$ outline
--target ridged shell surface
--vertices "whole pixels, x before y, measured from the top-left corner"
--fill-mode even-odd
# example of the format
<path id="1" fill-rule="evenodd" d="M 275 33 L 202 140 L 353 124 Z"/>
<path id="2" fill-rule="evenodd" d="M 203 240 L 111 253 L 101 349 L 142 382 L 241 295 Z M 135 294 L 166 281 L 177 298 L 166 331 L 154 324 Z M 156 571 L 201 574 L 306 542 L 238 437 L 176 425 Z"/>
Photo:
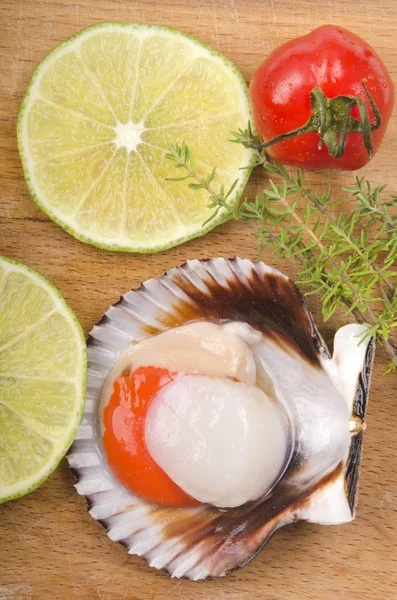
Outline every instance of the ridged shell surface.
<path id="1" fill-rule="evenodd" d="M 338 331 L 332 358 L 317 331 L 302 295 L 290 279 L 265 264 L 248 260 L 219 258 L 204 261 L 194 260 L 169 271 L 161 278 L 148 280 L 138 289 L 127 293 L 107 311 L 100 323 L 92 329 L 88 343 L 88 376 L 87 399 L 83 421 L 68 458 L 77 478 L 76 488 L 79 494 L 86 496 L 91 516 L 101 522 L 110 538 L 125 545 L 129 553 L 143 556 L 151 566 L 166 570 L 172 577 L 185 577 L 195 580 L 222 575 L 245 564 L 256 555 L 276 529 L 299 519 L 328 524 L 346 522 L 353 518 L 362 445 L 362 432 L 369 387 L 373 350 L 372 339 L 358 346 L 357 337 L 361 326 L 347 326 Z M 264 340 L 258 357 L 269 386 L 288 404 L 296 422 L 296 443 L 290 463 L 282 478 L 267 496 L 236 508 L 220 509 L 210 505 L 176 508 L 166 508 L 148 503 L 125 490 L 113 476 L 106 464 L 98 425 L 97 412 L 103 384 L 110 369 L 122 352 L 145 337 L 197 320 L 216 322 L 240 321 L 261 332 Z M 356 427 L 347 448 L 340 440 L 339 421 L 347 411 Z"/>

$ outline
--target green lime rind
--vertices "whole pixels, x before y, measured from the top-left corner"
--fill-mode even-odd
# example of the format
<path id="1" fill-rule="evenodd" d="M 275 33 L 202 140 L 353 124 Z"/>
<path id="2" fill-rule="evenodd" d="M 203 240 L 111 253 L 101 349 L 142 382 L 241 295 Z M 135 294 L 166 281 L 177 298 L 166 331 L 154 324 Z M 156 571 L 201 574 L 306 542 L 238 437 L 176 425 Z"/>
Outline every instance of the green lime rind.
<path id="1" fill-rule="evenodd" d="M 44 483 L 49 476 L 56 468 L 72 443 L 78 430 L 84 409 L 86 393 L 87 349 L 83 330 L 76 316 L 56 287 L 46 278 L 36 271 L 28 266 L 1 255 L 0 256 L 0 295 L 8 274 L 13 273 L 19 273 L 23 275 L 49 295 L 55 306 L 54 314 L 61 315 L 70 327 L 70 332 L 74 336 L 76 344 L 76 351 L 80 354 L 77 361 L 78 371 L 73 381 L 76 391 L 74 408 L 70 415 L 70 422 L 65 433 L 58 439 L 43 438 L 52 441 L 54 449 L 48 461 L 43 464 L 38 471 L 10 486 L 4 486 L 0 481 L 0 504 L 23 496 L 31 492 Z M 0 406 L 14 413 L 14 409 L 0 399 Z M 23 421 L 24 426 L 32 427 L 17 411 L 17 418 Z M 7 373 L 1 375 L 6 378 Z M 37 430 L 31 429 L 37 434 Z"/>
<path id="2" fill-rule="evenodd" d="M 223 210 L 219 211 L 218 215 L 204 226 L 196 225 L 185 234 L 173 239 L 168 242 L 151 245 L 125 245 L 115 242 L 111 242 L 91 236 L 85 232 L 80 231 L 57 216 L 48 204 L 43 201 L 32 183 L 28 166 L 28 159 L 24 150 L 22 126 L 24 117 L 27 113 L 26 109 L 31 98 L 33 86 L 43 69 L 49 61 L 54 59 L 64 48 L 70 45 L 73 41 L 86 35 L 93 30 L 105 29 L 114 26 L 129 29 L 139 29 L 144 28 L 161 32 L 168 31 L 175 35 L 187 39 L 204 48 L 214 57 L 222 60 L 228 69 L 232 71 L 240 84 L 245 97 L 247 113 L 251 119 L 251 111 L 247 85 L 240 71 L 230 60 L 207 44 L 191 35 L 169 26 L 148 25 L 141 23 L 136 23 L 112 21 L 106 21 L 81 30 L 57 46 L 45 56 L 36 68 L 30 80 L 18 114 L 17 129 L 18 148 L 20 154 L 25 178 L 30 195 L 39 208 L 53 221 L 78 240 L 102 249 L 119 252 L 140 253 L 155 253 L 163 251 L 204 235 L 227 220 Z M 253 152 L 251 157 L 236 175 L 239 181 L 228 200 L 229 206 L 236 206 L 247 184 L 255 162 L 255 156 Z"/>

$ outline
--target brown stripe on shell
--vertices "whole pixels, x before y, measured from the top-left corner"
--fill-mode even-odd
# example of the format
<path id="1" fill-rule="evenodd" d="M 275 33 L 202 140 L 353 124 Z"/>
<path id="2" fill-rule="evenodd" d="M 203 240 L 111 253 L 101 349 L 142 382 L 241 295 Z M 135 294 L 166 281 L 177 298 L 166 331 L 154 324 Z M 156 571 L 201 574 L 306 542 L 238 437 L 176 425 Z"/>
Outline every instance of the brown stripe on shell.
<path id="1" fill-rule="evenodd" d="M 236 566 L 228 567 L 224 560 L 222 564 L 220 559 L 216 553 L 213 553 L 211 568 L 222 570 L 226 574 L 246 565 L 258 554 L 270 539 L 277 529 L 295 521 L 299 520 L 298 509 L 306 502 L 310 502 L 310 497 L 318 490 L 323 489 L 337 479 L 343 471 L 343 465 L 341 461 L 333 470 L 314 485 L 302 490 L 297 495 L 296 490 L 286 489 L 284 494 L 282 491 L 283 500 L 277 503 L 267 499 L 258 503 L 255 512 L 254 519 L 249 520 L 250 530 L 242 532 L 238 531 L 235 536 L 229 536 L 235 545 L 243 540 L 248 535 L 252 541 L 250 552 L 245 561 Z M 231 562 L 230 547 L 225 554 L 229 562 Z M 264 515 L 265 504 L 268 508 L 265 518 Z M 276 488 L 274 491 L 276 496 Z"/>
<path id="2" fill-rule="evenodd" d="M 319 364 L 319 348 L 326 354 L 328 353 L 314 325 L 304 298 L 295 284 L 277 271 L 260 273 L 263 263 L 251 262 L 250 273 L 244 273 L 245 281 L 237 274 L 239 258 L 226 259 L 230 269 L 226 287 L 207 270 L 206 277 L 201 280 L 205 285 L 205 290 L 198 288 L 187 275 L 191 268 L 187 262 L 177 269 L 172 269 L 157 281 L 169 292 L 171 288 L 166 284 L 171 281 L 183 292 L 184 297 L 178 298 L 172 310 L 167 313 L 161 312 L 159 316 L 159 327 L 141 320 L 140 325 L 144 337 L 150 337 L 172 327 L 183 325 L 191 321 L 206 320 L 214 322 L 225 321 L 242 321 L 247 323 L 292 352 L 297 352 L 314 366 Z M 134 292 L 146 302 L 152 302 L 144 282 Z M 128 311 L 128 300 L 122 295 L 114 306 Z M 91 346 L 95 346 L 99 343 L 89 334 L 87 343 Z M 109 323 L 109 317 L 105 314 L 97 325 Z M 214 259 L 207 259 L 199 262 L 205 265 L 210 265 Z M 134 313 L 134 318 L 139 320 L 139 316 Z"/>
<path id="3" fill-rule="evenodd" d="M 184 533 L 183 529 L 179 530 L 174 528 L 173 532 L 165 530 L 169 537 L 179 537 L 184 543 L 184 552 L 190 550 L 199 545 L 198 562 L 206 567 L 212 575 L 223 575 L 245 565 L 252 560 L 265 545 L 272 535 L 278 528 L 296 520 L 294 515 L 301 505 L 310 501 L 311 495 L 318 490 L 324 488 L 338 478 L 344 469 L 341 461 L 332 471 L 315 484 L 299 491 L 288 486 L 286 481 L 279 485 L 279 489 L 275 488 L 271 494 L 265 498 L 233 509 L 220 510 L 209 506 L 201 516 L 204 525 L 198 530 Z M 196 564 L 189 569 L 189 574 L 194 569 Z"/>
<path id="4" fill-rule="evenodd" d="M 360 469 L 363 440 L 363 431 L 361 431 L 353 437 L 350 448 L 349 456 L 345 472 L 345 482 L 349 504 L 352 515 L 354 514 L 358 493 L 358 482 Z"/>
<path id="5" fill-rule="evenodd" d="M 201 546 L 198 560 L 202 563 L 208 563 L 208 567 L 211 573 L 222 565 L 221 573 L 228 572 L 246 564 L 253 559 L 270 538 L 274 530 L 278 528 L 280 521 L 284 524 L 295 521 L 294 514 L 317 490 L 322 489 L 337 479 L 343 471 L 343 465 L 341 461 L 333 470 L 318 481 L 298 491 L 290 485 L 291 476 L 285 476 L 269 495 L 264 498 L 254 502 L 250 502 L 240 507 L 219 510 L 212 506 L 206 506 L 204 511 L 191 519 L 188 530 L 186 530 L 186 520 L 180 522 L 176 519 L 164 527 L 164 539 L 179 538 L 183 543 L 183 548 L 175 558 L 199 545 Z M 240 561 L 236 566 L 236 555 Z M 224 563 L 228 560 L 232 566 Z M 217 556 L 222 549 L 222 556 Z M 286 514 L 291 515 L 286 519 Z"/>
<path id="6" fill-rule="evenodd" d="M 298 509 L 306 502 L 310 502 L 310 497 L 317 491 L 325 488 L 336 480 L 341 474 L 343 470 L 343 464 L 341 461 L 334 469 L 314 485 L 309 486 L 296 495 L 296 490 L 286 492 L 283 496 L 283 501 L 276 506 L 276 502 L 271 507 L 265 522 L 263 518 L 264 501 L 260 502 L 257 507 L 255 515 L 258 520 L 256 524 L 252 522 L 250 534 L 252 542 L 251 552 L 245 561 L 236 566 L 228 568 L 224 561 L 221 565 L 218 556 L 213 555 L 213 569 L 221 567 L 226 574 L 246 565 L 258 554 L 270 539 L 277 529 L 295 521 L 299 520 Z M 241 532 L 236 533 L 241 541 Z M 228 551 L 227 556 L 230 561 L 230 554 Z"/>
<path id="7" fill-rule="evenodd" d="M 163 530 L 163 538 L 160 543 L 174 539 L 179 541 L 184 548 L 173 556 L 173 561 L 200 545 L 200 551 L 197 555 L 197 560 L 208 569 L 212 576 L 224 575 L 247 564 L 258 554 L 278 528 L 296 520 L 294 514 L 304 502 L 309 502 L 313 493 L 333 482 L 340 474 L 343 467 L 340 462 L 335 469 L 316 483 L 299 492 L 289 486 L 285 479 L 266 498 L 231 509 L 221 509 L 211 506 L 205 506 L 201 512 L 195 513 L 196 509 L 153 507 L 150 517 L 152 524 L 161 523 Z M 106 531 L 110 528 L 110 519 L 100 519 L 99 521 Z M 86 498 L 89 509 L 95 502 L 95 495 Z M 127 548 L 129 548 L 128 538 L 118 541 Z M 144 528 L 138 528 L 133 535 L 142 532 Z M 79 470 L 73 469 L 74 474 L 78 477 Z M 197 564 L 193 564 L 187 574 L 194 568 Z M 169 571 L 166 565 L 165 570 Z"/>
<path id="8" fill-rule="evenodd" d="M 186 273 L 191 268 L 186 264 L 177 270 L 173 270 L 169 275 L 172 280 L 195 304 L 188 306 L 181 300 L 177 307 L 184 317 L 187 313 L 191 320 L 208 320 L 217 322 L 228 320 L 245 322 L 259 330 L 266 336 L 288 348 L 293 352 L 297 352 L 314 366 L 319 364 L 318 347 L 321 342 L 318 338 L 307 306 L 298 289 L 292 281 L 277 273 L 262 272 L 256 267 L 262 263 L 254 263 L 244 282 L 233 269 L 237 259 L 229 259 L 229 263 L 232 276 L 227 278 L 227 288 L 210 274 L 203 280 L 206 290 L 197 288 Z M 175 319 L 171 318 L 164 322 L 167 328 L 187 322 L 179 317 Z"/>
<path id="9" fill-rule="evenodd" d="M 172 313 L 172 315 L 168 313 L 162 313 L 159 319 L 164 329 L 157 329 L 156 334 L 165 329 L 169 328 L 170 316 L 173 323 L 172 327 L 184 325 L 190 321 L 197 320 L 197 307 L 192 307 L 190 302 L 180 300 L 176 308 Z M 145 284 L 143 284 L 139 290 L 143 297 L 150 302 L 152 302 L 152 300 L 146 292 Z M 163 287 L 165 291 L 169 291 L 164 280 L 161 279 L 157 282 Z"/>
<path id="10" fill-rule="evenodd" d="M 350 509 L 353 516 L 354 515 L 358 497 L 358 487 L 363 441 L 363 431 L 359 431 L 352 439 L 345 472 L 345 482 Z M 358 417 L 364 424 L 369 396 L 369 392 L 372 370 L 375 354 L 375 342 L 373 337 L 369 343 L 367 348 L 362 372 L 359 377 L 356 393 L 353 404 L 353 416 Z"/>
<path id="11" fill-rule="evenodd" d="M 146 322 L 140 319 L 140 326 L 142 331 L 143 337 L 149 337 L 157 334 L 162 330 L 152 324 Z M 120 299 L 115 305 L 124 310 L 128 312 L 128 303 L 122 295 Z M 142 288 L 142 284 L 135 292 L 140 293 Z M 139 320 L 138 315 L 134 314 L 135 319 Z"/>
<path id="12" fill-rule="evenodd" d="M 365 420 L 366 412 L 369 396 L 369 392 L 372 369 L 375 353 L 375 343 L 373 337 L 369 342 L 366 352 L 365 360 L 362 371 L 359 377 L 357 389 L 353 404 L 353 415 L 358 417 L 363 421 Z"/>

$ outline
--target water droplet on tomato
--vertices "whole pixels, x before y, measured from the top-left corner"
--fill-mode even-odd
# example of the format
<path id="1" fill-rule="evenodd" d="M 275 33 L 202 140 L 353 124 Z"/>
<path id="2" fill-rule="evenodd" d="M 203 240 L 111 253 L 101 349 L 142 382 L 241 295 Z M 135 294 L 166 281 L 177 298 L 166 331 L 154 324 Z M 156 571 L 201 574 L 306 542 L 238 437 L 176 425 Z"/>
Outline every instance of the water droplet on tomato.
<path id="1" fill-rule="evenodd" d="M 366 50 L 365 52 L 365 56 L 368 57 L 372 57 L 373 55 L 371 51 L 370 50 Z"/>

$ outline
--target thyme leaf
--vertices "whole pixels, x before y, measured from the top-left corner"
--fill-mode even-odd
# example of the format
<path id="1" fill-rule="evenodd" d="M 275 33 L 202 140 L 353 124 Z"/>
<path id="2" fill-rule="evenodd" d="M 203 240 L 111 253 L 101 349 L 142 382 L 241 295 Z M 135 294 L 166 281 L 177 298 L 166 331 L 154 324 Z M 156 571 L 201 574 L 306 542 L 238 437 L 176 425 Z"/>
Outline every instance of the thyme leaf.
<path id="1" fill-rule="evenodd" d="M 306 295 L 316 294 L 321 298 L 323 319 L 329 320 L 337 309 L 343 308 L 346 315 L 352 315 L 358 322 L 367 326 L 360 341 L 375 335 L 390 357 L 387 373 L 397 368 L 397 344 L 392 335 L 397 325 L 397 196 L 384 197 L 386 185 L 373 186 L 363 178 L 356 178 L 353 186 L 342 190 L 350 197 L 353 210 L 334 216 L 334 210 L 342 201 L 334 198 L 330 186 L 324 194 L 319 194 L 305 186 L 305 173 L 300 168 L 293 174 L 278 162 L 269 159 L 249 122 L 247 129 L 233 132 L 231 142 L 253 149 L 255 154 L 255 165 L 263 167 L 269 175 L 268 185 L 254 200 L 245 198 L 239 206 L 230 205 L 229 200 L 238 180 L 226 191 L 223 185 L 218 192 L 211 185 L 216 173 L 215 167 L 205 178 L 198 175 L 194 158 L 186 144 L 169 145 L 167 157 L 176 168 L 183 170 L 183 176 L 173 180 L 188 181 L 187 185 L 193 190 L 206 189 L 210 198 L 209 208 L 214 211 L 204 225 L 221 213 L 223 220 L 244 220 L 254 226 L 260 256 L 265 246 L 270 246 L 278 257 L 292 259 L 299 264 L 298 283 L 303 286 Z M 304 210 L 298 204 L 298 198 L 306 200 Z"/>

